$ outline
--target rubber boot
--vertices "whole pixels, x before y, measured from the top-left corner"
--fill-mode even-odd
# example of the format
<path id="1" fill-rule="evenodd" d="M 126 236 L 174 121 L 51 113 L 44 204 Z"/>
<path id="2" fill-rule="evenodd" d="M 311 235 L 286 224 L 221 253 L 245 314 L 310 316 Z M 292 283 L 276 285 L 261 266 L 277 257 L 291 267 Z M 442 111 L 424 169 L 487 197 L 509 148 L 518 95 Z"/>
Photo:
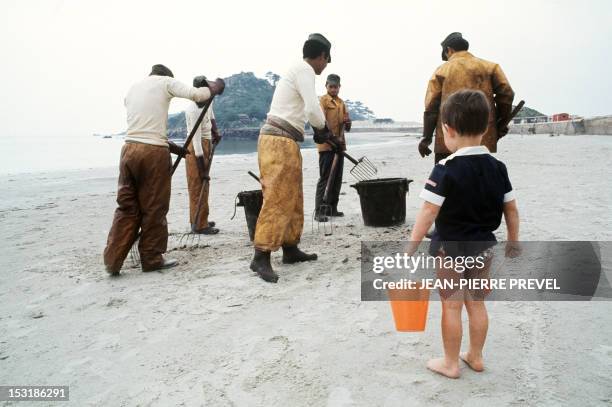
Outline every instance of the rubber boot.
<path id="1" fill-rule="evenodd" d="M 302 251 L 296 246 L 283 246 L 283 255 L 282 262 L 285 264 L 291 264 L 299 262 L 312 261 L 317 260 L 318 257 L 317 254 L 308 254 Z"/>
<path id="2" fill-rule="evenodd" d="M 344 213 L 340 211 L 337 210 L 337 208 L 333 208 L 331 215 L 333 217 L 344 217 Z"/>
<path id="3" fill-rule="evenodd" d="M 174 259 L 169 259 L 163 258 L 163 263 L 160 265 L 152 267 L 142 267 L 142 271 L 145 272 L 150 272 L 159 271 L 171 268 L 176 266 L 179 264 L 178 260 Z"/>
<path id="4" fill-rule="evenodd" d="M 198 230 L 193 225 L 192 228 L 192 233 L 197 234 L 209 235 L 213 235 L 219 233 L 219 229 L 216 228 L 210 225 L 210 223 L 209 222 L 209 226 Z"/>
<path id="5" fill-rule="evenodd" d="M 324 223 L 329 221 L 329 219 L 328 217 L 318 213 L 314 216 L 315 221 Z"/>
<path id="6" fill-rule="evenodd" d="M 270 261 L 270 252 L 256 249 L 255 250 L 254 256 L 250 265 L 250 269 L 258 274 L 264 281 L 272 283 L 277 283 L 279 277 L 272 268 Z"/>
<path id="7" fill-rule="evenodd" d="M 315 212 L 314 220 L 318 222 L 327 222 L 329 221 L 329 217 L 324 213 L 325 211 L 320 208 L 317 208 L 316 207 Z"/>
<path id="8" fill-rule="evenodd" d="M 105 266 L 107 273 L 112 277 L 117 277 L 120 275 L 120 271 L 119 270 L 115 270 L 113 269 L 109 266 Z"/>

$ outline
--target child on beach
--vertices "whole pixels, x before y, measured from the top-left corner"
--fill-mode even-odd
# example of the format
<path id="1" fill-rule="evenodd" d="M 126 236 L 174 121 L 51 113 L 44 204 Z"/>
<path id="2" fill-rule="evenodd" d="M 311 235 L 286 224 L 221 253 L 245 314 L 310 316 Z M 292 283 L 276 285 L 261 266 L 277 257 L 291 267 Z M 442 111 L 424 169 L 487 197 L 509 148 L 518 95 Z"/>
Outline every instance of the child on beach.
<path id="1" fill-rule="evenodd" d="M 492 257 L 490 248 L 497 243 L 493 232 L 499 227 L 503 213 L 507 227 L 506 257 L 513 257 L 519 254 L 518 240 L 519 218 L 516 202 L 506 167 L 502 162 L 491 156 L 487 148 L 481 145 L 482 137 L 488 126 L 490 105 L 482 91 L 461 90 L 448 97 L 441 107 L 441 117 L 445 144 L 453 154 L 436 164 L 420 196 L 425 201 L 416 219 L 407 250 L 409 255 L 414 254 L 426 233 L 435 221 L 435 229 L 431 240 L 430 255 L 455 257 L 459 255 L 480 256 L 485 259 L 484 267 L 467 269 L 461 273 L 451 268 L 438 267 L 438 278 L 487 279 Z M 445 357 L 429 360 L 427 364 L 428 369 L 453 379 L 460 377 L 459 357 L 473 370 L 480 372 L 484 369 L 482 352 L 486 338 L 488 326 L 488 317 L 484 301 L 488 291 L 477 292 L 460 289 L 440 290 L 442 309 L 441 330 Z M 462 335 L 462 309 L 464 304 L 468 314 L 469 324 L 469 347 L 467 352 L 460 354 Z"/>

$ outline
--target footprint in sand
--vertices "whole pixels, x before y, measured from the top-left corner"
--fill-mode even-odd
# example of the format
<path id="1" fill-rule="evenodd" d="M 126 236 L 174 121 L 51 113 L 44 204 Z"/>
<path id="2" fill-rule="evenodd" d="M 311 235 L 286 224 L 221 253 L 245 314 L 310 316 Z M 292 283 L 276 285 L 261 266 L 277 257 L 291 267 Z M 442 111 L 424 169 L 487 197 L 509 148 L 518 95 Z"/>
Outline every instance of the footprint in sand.
<path id="1" fill-rule="evenodd" d="M 110 298 L 107 304 L 106 305 L 107 307 L 118 308 L 122 306 L 127 303 L 127 300 L 122 298 Z"/>
<path id="2" fill-rule="evenodd" d="M 247 357 L 245 359 L 249 361 L 242 365 L 241 371 L 244 378 L 243 385 L 245 389 L 253 389 L 258 387 L 262 383 L 273 379 L 278 373 L 280 368 L 279 363 L 285 356 L 290 349 L 289 339 L 284 336 L 274 336 L 265 341 L 260 339 L 250 350 Z"/>

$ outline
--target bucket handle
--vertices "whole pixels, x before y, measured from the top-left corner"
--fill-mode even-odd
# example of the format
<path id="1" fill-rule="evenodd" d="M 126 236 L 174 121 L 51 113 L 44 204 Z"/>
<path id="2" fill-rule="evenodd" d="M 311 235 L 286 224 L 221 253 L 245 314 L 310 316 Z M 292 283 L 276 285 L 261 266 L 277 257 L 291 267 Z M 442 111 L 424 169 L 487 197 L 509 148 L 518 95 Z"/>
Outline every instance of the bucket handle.
<path id="1" fill-rule="evenodd" d="M 235 216 L 237 211 L 238 201 L 238 193 L 235 198 L 234 212 L 233 213 L 232 218 L 231 216 L 230 220 L 233 220 Z"/>

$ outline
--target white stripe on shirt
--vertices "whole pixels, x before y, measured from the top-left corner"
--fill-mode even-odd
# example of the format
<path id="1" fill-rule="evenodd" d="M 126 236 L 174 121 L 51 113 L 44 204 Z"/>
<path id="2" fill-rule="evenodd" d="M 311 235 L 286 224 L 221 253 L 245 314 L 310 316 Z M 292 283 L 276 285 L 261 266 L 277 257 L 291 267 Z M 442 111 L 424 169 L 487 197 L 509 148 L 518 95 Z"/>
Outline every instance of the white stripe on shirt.
<path id="1" fill-rule="evenodd" d="M 465 156 L 485 154 L 491 154 L 487 147 L 483 145 L 478 146 L 470 146 L 461 148 L 451 155 L 444 159 L 440 160 L 439 164 L 444 165 L 446 164 L 446 162 L 451 160 L 455 157 L 461 156 Z"/>
<path id="2" fill-rule="evenodd" d="M 443 202 L 445 201 L 445 197 L 441 196 L 430 191 L 426 189 L 423 189 L 420 194 L 419 197 L 424 200 L 438 206 L 442 206 Z"/>
<path id="3" fill-rule="evenodd" d="M 511 201 L 515 200 L 515 195 L 514 190 L 508 191 L 510 192 L 505 193 L 503 200 L 504 203 L 511 202 Z"/>

